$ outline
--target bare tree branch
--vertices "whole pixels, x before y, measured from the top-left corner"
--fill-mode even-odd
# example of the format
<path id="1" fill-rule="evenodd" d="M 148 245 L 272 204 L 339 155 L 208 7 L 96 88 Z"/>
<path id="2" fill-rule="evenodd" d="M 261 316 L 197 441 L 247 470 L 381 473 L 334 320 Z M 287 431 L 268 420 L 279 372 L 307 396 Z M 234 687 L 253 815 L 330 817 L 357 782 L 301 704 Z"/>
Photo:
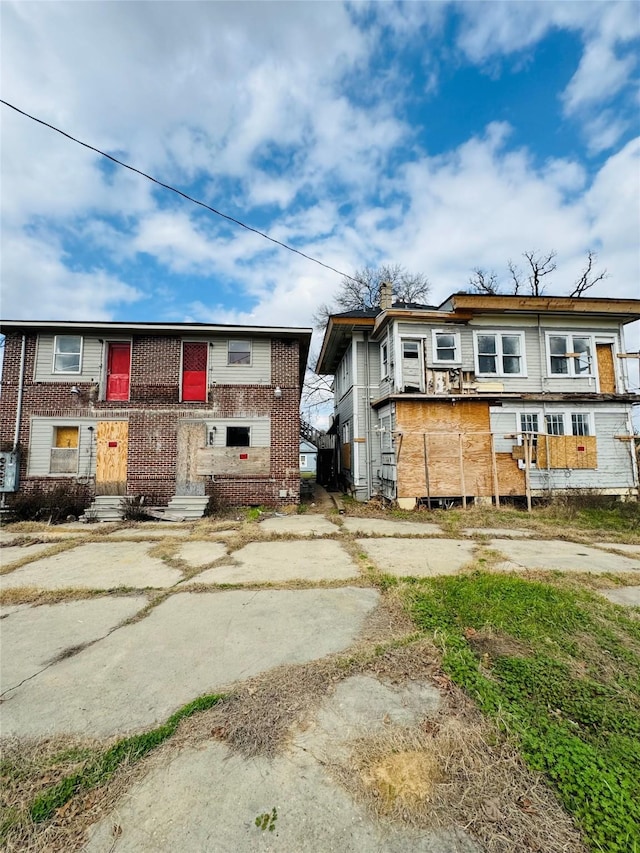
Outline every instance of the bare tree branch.
<path id="1" fill-rule="evenodd" d="M 555 258 L 557 253 L 554 249 L 546 255 L 542 255 L 537 251 L 530 250 L 523 253 L 523 257 L 527 260 L 530 268 L 530 272 L 527 280 L 531 296 L 540 296 L 544 294 L 544 288 L 542 279 L 555 271 L 556 267 Z"/>
<path id="2" fill-rule="evenodd" d="M 507 265 L 512 279 L 513 285 L 513 289 L 512 291 L 513 295 L 518 295 L 520 289 L 522 285 L 522 274 L 518 267 L 512 262 L 514 261 L 509 260 Z"/>
<path id="3" fill-rule="evenodd" d="M 343 278 L 336 296 L 333 305 L 322 304 L 315 312 L 313 320 L 316 327 L 321 328 L 325 326 L 331 314 L 357 310 L 377 308 L 380 303 L 380 290 L 383 282 L 390 282 L 393 288 L 394 300 L 400 302 L 415 302 L 422 303 L 430 291 L 430 286 L 427 276 L 421 273 L 410 273 L 401 266 L 387 264 L 377 268 L 365 267 L 354 274 L 353 279 Z"/>
<path id="4" fill-rule="evenodd" d="M 498 283 L 497 274 L 493 271 L 489 273 L 478 267 L 473 269 L 473 274 L 469 279 L 469 284 L 474 292 L 490 295 L 496 295 L 500 293 Z"/>
<path id="5" fill-rule="evenodd" d="M 597 283 L 606 279 L 609 275 L 606 269 L 595 275 L 594 268 L 597 262 L 597 254 L 590 249 L 587 254 L 587 259 L 585 268 L 579 278 L 575 283 L 574 288 L 569 295 L 571 297 L 578 297 L 582 296 L 584 292 L 590 289 Z"/>

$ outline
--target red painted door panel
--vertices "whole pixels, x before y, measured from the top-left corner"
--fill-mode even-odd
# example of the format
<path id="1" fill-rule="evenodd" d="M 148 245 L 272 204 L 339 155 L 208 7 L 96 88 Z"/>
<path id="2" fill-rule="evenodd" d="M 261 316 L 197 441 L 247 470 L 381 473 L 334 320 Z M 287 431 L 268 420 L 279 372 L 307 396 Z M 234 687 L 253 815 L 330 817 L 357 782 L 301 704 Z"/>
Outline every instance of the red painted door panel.
<path id="1" fill-rule="evenodd" d="M 109 343 L 108 346 L 106 399 L 116 401 L 129 401 L 130 373 L 130 343 L 124 343 Z"/>
<path id="2" fill-rule="evenodd" d="M 187 401 L 207 401 L 207 355 L 208 345 L 204 343 L 183 343 L 183 367 L 182 400 Z"/>

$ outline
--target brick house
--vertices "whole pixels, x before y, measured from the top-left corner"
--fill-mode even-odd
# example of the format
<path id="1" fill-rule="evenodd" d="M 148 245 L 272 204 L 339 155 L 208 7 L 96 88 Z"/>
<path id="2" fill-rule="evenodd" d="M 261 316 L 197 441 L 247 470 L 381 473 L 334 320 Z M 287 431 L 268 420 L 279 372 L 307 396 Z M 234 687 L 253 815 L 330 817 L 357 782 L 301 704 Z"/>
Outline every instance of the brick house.
<path id="1" fill-rule="evenodd" d="M 99 322 L 4 321 L 0 330 L 5 336 L 0 427 L 2 450 L 19 449 L 19 489 L 48 488 L 65 481 L 85 484 L 89 495 L 143 495 L 147 503 L 164 506 L 177 495 L 212 496 L 219 505 L 281 504 L 299 501 L 299 403 L 311 335 L 310 329 L 218 325 Z"/>

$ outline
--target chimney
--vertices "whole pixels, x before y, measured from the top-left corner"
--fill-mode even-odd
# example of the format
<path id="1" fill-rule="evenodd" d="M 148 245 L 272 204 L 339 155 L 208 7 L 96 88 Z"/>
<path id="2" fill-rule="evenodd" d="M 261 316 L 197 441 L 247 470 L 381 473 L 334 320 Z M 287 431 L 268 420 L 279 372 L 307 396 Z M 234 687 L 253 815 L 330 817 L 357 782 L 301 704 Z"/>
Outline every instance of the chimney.
<path id="1" fill-rule="evenodd" d="M 380 289 L 380 306 L 381 310 L 391 309 L 393 298 L 393 290 L 391 282 L 382 282 Z"/>

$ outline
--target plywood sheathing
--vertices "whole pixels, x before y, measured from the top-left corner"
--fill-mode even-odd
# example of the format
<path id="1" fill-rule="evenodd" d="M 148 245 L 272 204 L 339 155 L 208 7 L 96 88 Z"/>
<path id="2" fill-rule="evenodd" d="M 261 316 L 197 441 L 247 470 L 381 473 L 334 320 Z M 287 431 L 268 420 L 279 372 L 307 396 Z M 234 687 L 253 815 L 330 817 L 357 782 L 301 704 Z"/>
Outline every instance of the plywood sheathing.
<path id="1" fill-rule="evenodd" d="M 595 436 L 556 436 L 539 434 L 538 438 L 537 453 L 537 468 L 542 469 L 597 469 L 597 445 Z"/>
<path id="2" fill-rule="evenodd" d="M 128 421 L 98 421 L 96 432 L 96 494 L 126 494 L 128 443 Z"/>
<path id="3" fill-rule="evenodd" d="M 398 497 L 442 497 L 466 494 L 472 496 L 490 496 L 495 494 L 495 481 L 497 476 L 499 495 L 520 495 L 525 493 L 524 475 L 509 453 L 495 453 L 495 468 L 492 456 L 492 444 L 488 401 L 459 401 L 454 405 L 447 401 L 414 401 L 396 404 L 396 429 L 402 435 L 398 445 Z M 427 460 L 425 465 L 425 444 Z"/>

